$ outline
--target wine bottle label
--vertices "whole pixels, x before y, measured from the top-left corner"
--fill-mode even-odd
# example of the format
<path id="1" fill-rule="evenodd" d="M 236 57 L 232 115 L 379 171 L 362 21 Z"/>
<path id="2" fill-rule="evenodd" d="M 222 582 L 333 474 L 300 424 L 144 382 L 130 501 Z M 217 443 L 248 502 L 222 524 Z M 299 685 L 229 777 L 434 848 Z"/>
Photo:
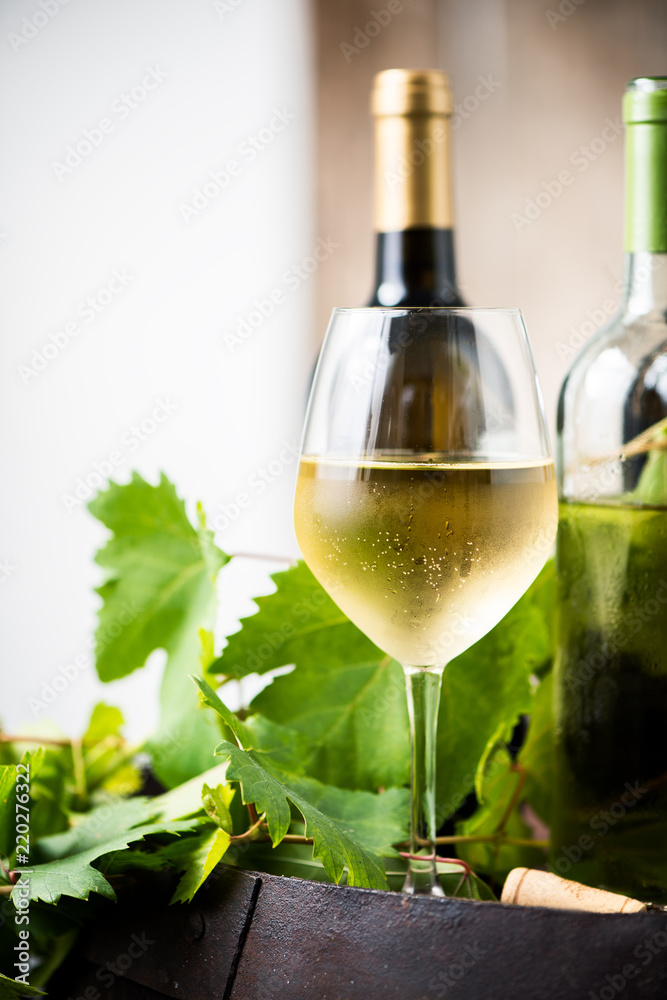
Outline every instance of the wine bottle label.
<path id="1" fill-rule="evenodd" d="M 372 111 L 375 121 L 375 227 L 377 232 L 394 232 L 416 227 L 451 228 L 452 220 L 449 162 L 451 99 L 445 74 L 434 71 L 389 70 L 377 75 L 372 97 Z"/>
<path id="2" fill-rule="evenodd" d="M 667 79 L 638 79 L 633 82 L 624 97 L 623 114 L 626 125 L 626 207 L 625 250 L 630 253 L 642 251 L 667 254 Z"/>

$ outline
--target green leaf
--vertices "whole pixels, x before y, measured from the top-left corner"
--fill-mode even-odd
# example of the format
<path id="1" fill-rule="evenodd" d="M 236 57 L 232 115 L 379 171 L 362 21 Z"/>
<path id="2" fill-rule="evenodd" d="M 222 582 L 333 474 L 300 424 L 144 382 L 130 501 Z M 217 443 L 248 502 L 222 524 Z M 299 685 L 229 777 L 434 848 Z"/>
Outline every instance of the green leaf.
<path id="1" fill-rule="evenodd" d="M 97 672 L 104 682 L 119 678 L 142 666 L 153 649 L 164 648 L 168 654 L 161 694 L 161 716 L 159 732 L 149 746 L 155 757 L 154 768 L 161 781 L 172 787 L 211 765 L 208 749 L 216 737 L 202 712 L 197 711 L 197 699 L 186 676 L 199 666 L 201 651 L 199 630 L 212 624 L 215 608 L 215 575 L 229 558 L 214 545 L 212 533 L 206 529 L 200 507 L 198 528 L 192 526 L 172 483 L 162 474 L 159 485 L 154 487 L 134 472 L 130 483 L 124 486 L 113 483 L 89 505 L 90 511 L 114 533 L 95 559 L 109 573 L 107 581 L 97 590 L 103 600 L 96 637 Z"/>
<path id="2" fill-rule="evenodd" d="M 214 546 L 211 532 L 202 527 L 193 528 L 172 483 L 162 474 L 159 486 L 153 486 L 134 472 L 131 482 L 124 486 L 113 483 L 89 504 L 89 509 L 114 535 L 96 555 L 97 563 L 108 571 L 109 578 L 98 591 L 104 599 L 96 635 L 97 670 L 101 679 L 107 681 L 125 676 L 144 664 L 149 654 L 156 648 L 173 649 L 184 625 L 198 619 L 197 630 L 208 621 L 214 596 L 213 581 L 218 570 L 228 561 L 228 557 Z"/>
<path id="3" fill-rule="evenodd" d="M 67 830 L 38 840 L 38 849 L 40 857 L 50 861 L 98 848 L 112 838 L 123 834 L 132 828 L 152 821 L 155 814 L 151 799 L 135 797 L 128 799 L 110 799 L 83 815 L 71 817 L 72 827 Z"/>
<path id="4" fill-rule="evenodd" d="M 517 758 L 526 771 L 526 779 L 522 799 L 528 802 L 539 817 L 547 826 L 551 825 L 553 798 L 555 782 L 553 714 L 553 673 L 548 673 L 541 682 L 534 696 L 527 738 Z"/>
<path id="5" fill-rule="evenodd" d="M 32 750 L 28 750 L 23 754 L 19 765 L 9 765 L 0 767 L 0 861 L 13 857 L 16 850 L 17 792 L 22 795 L 26 793 L 28 787 L 22 783 L 17 788 L 17 778 L 29 776 L 31 791 L 33 781 L 38 775 L 43 766 L 45 756 L 42 747 Z M 31 803 L 19 803 L 24 808 L 30 808 Z"/>
<path id="6" fill-rule="evenodd" d="M 197 630 L 186 625 L 181 635 L 175 639 L 175 647 L 167 662 L 161 688 L 160 701 L 161 708 L 159 725 L 156 734 L 149 740 L 146 748 L 151 754 L 153 771 L 165 787 L 172 788 L 209 769 L 214 764 L 213 749 L 220 735 L 219 730 L 214 720 L 201 704 L 190 678 L 193 669 L 197 669 L 200 653 L 200 640 Z"/>
<path id="7" fill-rule="evenodd" d="M 437 807 L 438 826 L 457 810 L 474 784 L 479 763 L 501 739 L 508 739 L 520 715 L 530 712 L 532 701 L 530 677 L 552 654 L 551 612 L 545 605 L 544 595 L 554 570 L 548 565 L 533 585 L 498 625 L 477 643 L 450 663 L 444 671 L 438 730 L 437 753 Z"/>
<path id="8" fill-rule="evenodd" d="M 244 724 L 222 701 L 218 695 L 204 679 L 193 676 L 191 678 L 200 690 L 203 702 L 220 716 L 232 732 L 241 747 L 245 749 L 252 749 L 252 735 Z"/>
<path id="9" fill-rule="evenodd" d="M 221 658 L 212 665 L 211 672 L 229 677 L 242 677 L 253 672 L 261 673 L 294 663 L 295 671 L 277 678 L 252 702 L 251 709 L 280 725 L 291 728 L 309 740 L 312 748 L 303 763 L 308 774 L 326 783 L 342 787 L 372 790 L 405 784 L 409 779 L 409 736 L 404 678 L 401 667 L 380 651 L 343 614 L 316 581 L 303 562 L 274 576 L 277 592 L 257 599 L 259 612 L 243 620 L 242 630 L 231 636 Z"/>
<path id="10" fill-rule="evenodd" d="M 250 734 L 251 745 L 261 750 L 263 761 L 284 772 L 288 772 L 293 775 L 303 774 L 311 748 L 310 742 L 306 736 L 288 727 L 276 723 L 258 713 L 245 719 L 245 725 Z"/>
<path id="11" fill-rule="evenodd" d="M 313 855 L 321 860 L 327 874 L 334 882 L 340 882 L 345 866 L 348 866 L 348 884 L 367 888 L 386 889 L 387 885 L 383 870 L 377 861 L 363 850 L 340 826 L 313 806 L 294 790 L 263 768 L 252 751 L 246 752 L 224 740 L 215 751 L 229 760 L 228 778 L 240 781 L 244 803 L 254 803 L 259 812 L 264 812 L 272 842 L 275 846 L 283 839 L 290 825 L 290 801 L 304 817 L 306 834 L 313 838 Z"/>
<path id="12" fill-rule="evenodd" d="M 14 854 L 15 846 L 15 823 L 16 781 L 17 770 L 16 765 L 0 766 L 0 861 Z"/>
<path id="13" fill-rule="evenodd" d="M 31 997 L 46 996 L 47 994 L 36 988 L 9 978 L 0 973 L 0 1000 L 18 1000 L 23 997 Z"/>
<path id="14" fill-rule="evenodd" d="M 126 744 L 122 734 L 124 719 L 120 709 L 103 703 L 98 703 L 93 710 L 88 728 L 82 739 L 81 744 L 86 787 L 89 793 L 99 789 L 113 793 L 130 795 L 141 787 L 141 774 L 130 762 L 133 752 Z"/>
<path id="15" fill-rule="evenodd" d="M 219 784 L 213 788 L 204 782 L 202 790 L 202 802 L 206 813 L 217 826 L 231 835 L 232 831 L 232 821 L 229 808 L 235 793 L 228 785 Z"/>
<path id="16" fill-rule="evenodd" d="M 300 778 L 290 775 L 289 780 L 290 787 L 321 812 L 333 820 L 360 845 L 375 855 L 386 856 L 397 855 L 393 845 L 407 840 L 409 836 L 410 811 L 410 793 L 408 789 L 390 789 L 380 794 L 363 791 L 353 791 L 323 784 L 311 778 Z"/>
<path id="17" fill-rule="evenodd" d="M 31 844 L 45 834 L 50 834 L 68 828 L 68 815 L 72 805 L 75 783 L 72 747 L 68 745 L 61 747 L 50 747 L 40 748 L 41 753 L 39 767 L 31 766 L 31 790 L 30 832 Z M 62 733 L 55 729 L 54 738 L 62 737 Z M 45 723 L 42 728 L 49 734 L 49 726 Z"/>
<path id="18" fill-rule="evenodd" d="M 197 839 L 197 845 L 181 861 L 186 870 L 180 881 L 170 903 L 183 902 L 190 902 L 198 890 L 215 867 L 220 861 L 230 845 L 230 836 L 229 832 L 219 827 L 212 832 L 208 831 Z"/>
<path id="19" fill-rule="evenodd" d="M 667 420 L 663 419 L 645 432 L 654 442 L 654 446 L 650 449 L 637 483 L 631 495 L 632 499 L 653 506 L 663 506 L 667 501 L 667 451 L 664 446 L 664 440 L 667 435 Z"/>
<path id="20" fill-rule="evenodd" d="M 82 738 L 83 744 L 96 744 L 110 737 L 119 737 L 124 723 L 124 716 L 119 708 L 102 703 L 97 703 L 93 709 L 87 730 Z"/>
<path id="21" fill-rule="evenodd" d="M 177 834 L 192 829 L 192 820 L 168 824 L 148 824 L 131 829 L 120 835 L 107 839 L 93 847 L 73 855 L 32 867 L 29 875 L 23 874 L 10 896 L 17 906 L 24 890 L 27 886 L 27 898 L 56 904 L 63 895 L 87 901 L 92 891 L 115 901 L 116 894 L 109 882 L 91 863 L 112 853 L 126 849 L 130 844 L 139 842 L 149 835 L 167 833 Z"/>

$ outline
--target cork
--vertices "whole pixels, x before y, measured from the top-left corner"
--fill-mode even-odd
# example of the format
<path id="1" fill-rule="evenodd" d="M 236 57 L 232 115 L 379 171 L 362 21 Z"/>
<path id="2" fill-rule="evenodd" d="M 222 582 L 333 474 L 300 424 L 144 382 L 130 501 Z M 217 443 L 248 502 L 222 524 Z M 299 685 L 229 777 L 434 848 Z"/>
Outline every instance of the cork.
<path id="1" fill-rule="evenodd" d="M 505 882 L 501 897 L 501 902 L 526 906 L 538 906 L 568 910 L 580 910 L 597 913 L 634 913 L 647 910 L 646 904 L 622 895 L 585 886 L 562 878 L 552 873 L 524 868 L 516 868 L 510 872 Z"/>

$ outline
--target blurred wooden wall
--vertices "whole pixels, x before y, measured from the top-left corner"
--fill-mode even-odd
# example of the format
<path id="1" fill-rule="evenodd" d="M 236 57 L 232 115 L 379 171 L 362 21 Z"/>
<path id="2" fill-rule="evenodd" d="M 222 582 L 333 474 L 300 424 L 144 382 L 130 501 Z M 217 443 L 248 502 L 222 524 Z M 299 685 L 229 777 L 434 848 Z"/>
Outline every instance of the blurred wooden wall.
<path id="1" fill-rule="evenodd" d="M 318 235 L 331 236 L 341 246 L 318 272 L 316 343 L 322 339 L 332 306 L 364 305 L 372 290 L 374 242 L 372 228 L 372 126 L 369 108 L 370 88 L 374 73 L 389 67 L 435 67 L 439 66 L 438 0 L 408 0 L 391 6 L 404 8 L 398 13 L 392 13 L 385 0 L 315 0 L 316 48 L 318 86 L 317 103 L 318 125 L 317 147 L 318 167 Z M 365 31 L 366 24 L 378 22 L 371 14 L 374 9 L 384 22 L 391 13 L 390 19 L 373 38 Z M 366 46 L 358 28 L 369 39 Z"/>

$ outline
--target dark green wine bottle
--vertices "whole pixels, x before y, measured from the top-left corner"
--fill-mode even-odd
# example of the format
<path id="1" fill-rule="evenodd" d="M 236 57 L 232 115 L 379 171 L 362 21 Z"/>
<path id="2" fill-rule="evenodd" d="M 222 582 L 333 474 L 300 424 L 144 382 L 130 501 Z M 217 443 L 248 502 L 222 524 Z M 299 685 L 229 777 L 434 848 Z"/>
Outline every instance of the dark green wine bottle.
<path id="1" fill-rule="evenodd" d="M 667 903 L 667 449 L 667 77 L 631 80 L 623 102 L 626 128 L 626 288 L 620 313 L 588 344 L 570 370 L 560 394 L 558 419 L 561 510 L 557 551 L 558 598 L 558 648 L 555 669 L 555 727 L 556 799 L 552 821 L 551 867 L 557 874 L 649 901 Z"/>

